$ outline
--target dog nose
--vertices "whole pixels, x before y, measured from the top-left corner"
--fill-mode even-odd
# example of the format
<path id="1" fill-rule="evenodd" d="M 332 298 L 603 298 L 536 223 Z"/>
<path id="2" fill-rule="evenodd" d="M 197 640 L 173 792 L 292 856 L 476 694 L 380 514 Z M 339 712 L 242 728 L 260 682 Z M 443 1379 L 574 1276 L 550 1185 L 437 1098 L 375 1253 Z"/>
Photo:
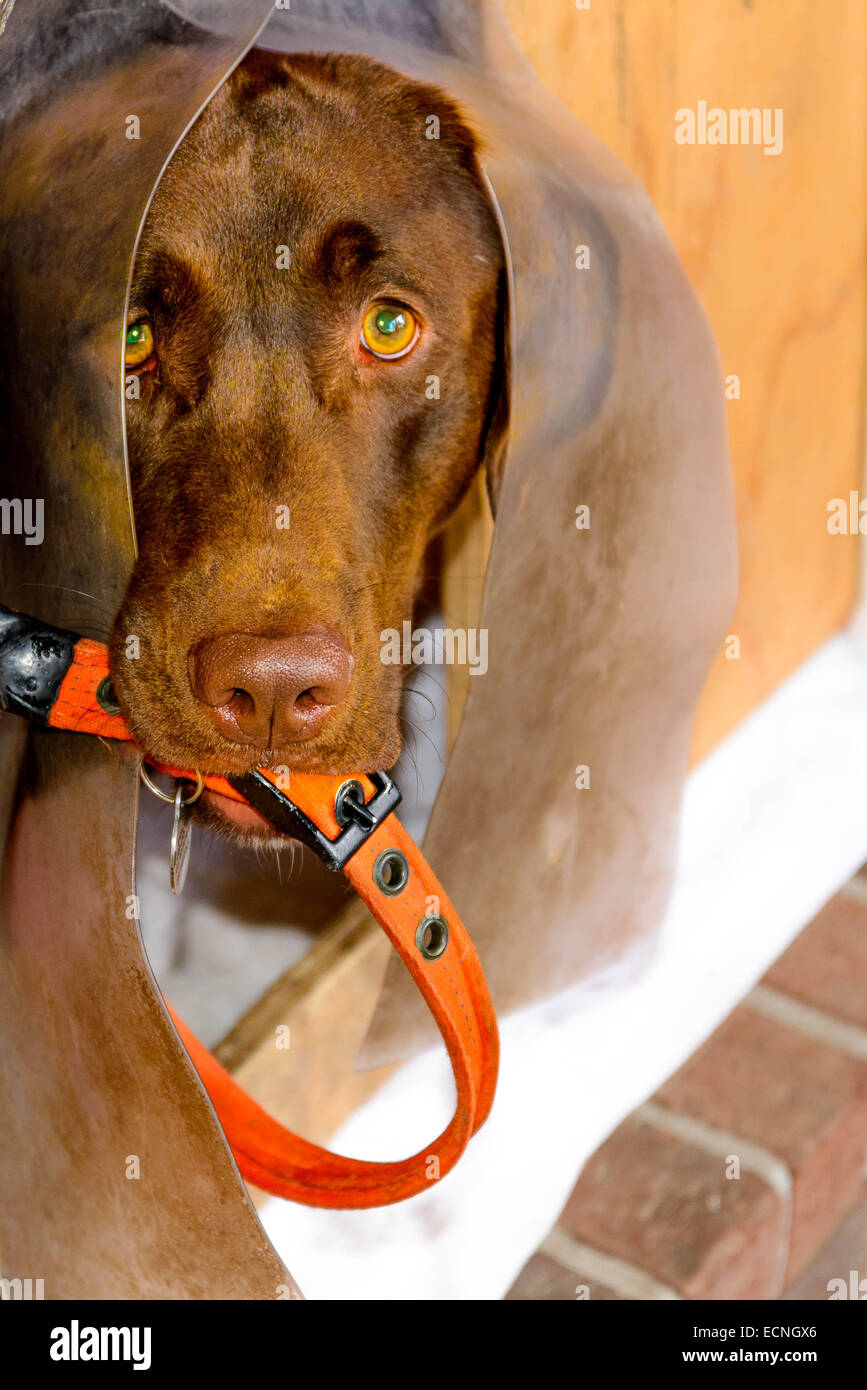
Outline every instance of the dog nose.
<path id="1" fill-rule="evenodd" d="M 331 712 L 344 699 L 350 683 L 353 659 L 344 640 L 325 629 L 311 629 L 297 634 L 275 638 L 233 632 L 203 641 L 189 653 L 189 674 L 192 691 L 219 731 L 230 741 L 270 748 L 314 738 Z"/>

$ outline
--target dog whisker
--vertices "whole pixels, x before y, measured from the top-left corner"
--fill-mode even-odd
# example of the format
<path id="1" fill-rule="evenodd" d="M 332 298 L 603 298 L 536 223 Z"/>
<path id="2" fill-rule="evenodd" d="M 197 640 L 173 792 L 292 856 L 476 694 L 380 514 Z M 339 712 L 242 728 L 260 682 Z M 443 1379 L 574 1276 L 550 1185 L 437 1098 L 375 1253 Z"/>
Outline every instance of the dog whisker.
<path id="1" fill-rule="evenodd" d="M 435 751 L 438 761 L 442 763 L 442 754 L 440 749 L 431 736 L 425 730 L 420 727 L 406 715 L 399 715 L 401 722 L 413 729 L 415 733 L 427 740 Z"/>
<path id="2" fill-rule="evenodd" d="M 420 797 L 423 787 L 423 780 L 414 748 L 411 742 L 405 738 L 404 745 L 404 751 L 410 762 L 415 774 L 416 784 L 415 791 L 416 797 Z M 411 725 L 409 732 L 415 733 L 414 729 Z M 407 721 L 401 716 L 401 722 L 406 723 Z"/>
<path id="3" fill-rule="evenodd" d="M 95 595 L 67 586 L 46 582 L 24 581 L 22 587 L 34 587 L 68 593 L 87 598 L 95 602 L 105 602 L 105 598 L 99 598 Z"/>
<path id="4" fill-rule="evenodd" d="M 429 668 L 422 666 L 417 667 L 416 680 L 426 679 L 431 681 L 439 692 L 448 707 L 451 705 L 451 693 L 447 685 L 443 680 L 436 677 Z M 425 693 L 414 686 L 411 691 L 406 692 L 417 694 L 425 698 L 431 699 Z"/>
<path id="5" fill-rule="evenodd" d="M 435 719 L 438 711 L 435 701 L 426 693 L 415 688 L 410 688 L 405 691 L 405 696 L 407 704 L 411 698 L 416 697 L 426 701 L 430 707 L 431 713 L 428 719 L 428 723 Z"/>

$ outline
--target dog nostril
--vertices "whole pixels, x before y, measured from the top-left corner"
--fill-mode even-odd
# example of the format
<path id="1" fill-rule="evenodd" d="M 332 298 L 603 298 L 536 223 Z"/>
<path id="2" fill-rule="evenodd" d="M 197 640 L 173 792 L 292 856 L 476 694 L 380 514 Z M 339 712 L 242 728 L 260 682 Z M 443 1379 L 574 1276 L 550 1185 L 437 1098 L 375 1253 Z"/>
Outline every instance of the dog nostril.
<path id="1" fill-rule="evenodd" d="M 297 696 L 295 701 L 296 707 L 303 708 L 309 708 L 318 704 L 325 703 L 325 701 L 319 700 L 312 689 L 308 689 L 303 691 Z"/>
<path id="2" fill-rule="evenodd" d="M 287 637 L 273 638 L 249 634 L 228 634 L 201 642 L 188 656 L 191 691 L 222 734 L 233 741 L 270 746 L 312 739 L 335 708 L 343 701 L 350 683 L 353 659 L 344 640 L 325 629 L 311 629 Z"/>
<path id="3" fill-rule="evenodd" d="M 252 696 L 245 690 L 235 687 L 232 691 L 230 698 L 225 703 L 225 708 L 231 709 L 235 714 L 244 714 L 253 709 L 255 702 Z M 213 708 L 220 708 L 220 702 L 218 701 L 214 704 Z"/>

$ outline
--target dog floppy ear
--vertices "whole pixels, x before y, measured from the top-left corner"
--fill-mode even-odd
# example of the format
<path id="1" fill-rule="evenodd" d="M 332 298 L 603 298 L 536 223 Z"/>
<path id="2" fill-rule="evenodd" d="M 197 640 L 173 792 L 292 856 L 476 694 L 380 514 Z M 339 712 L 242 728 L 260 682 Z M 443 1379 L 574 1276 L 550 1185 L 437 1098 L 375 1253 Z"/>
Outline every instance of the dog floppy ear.
<path id="1" fill-rule="evenodd" d="M 504 474 L 507 451 L 510 402 L 509 296 L 507 270 L 503 268 L 499 275 L 496 318 L 496 354 L 486 420 L 480 444 L 479 466 L 484 468 L 487 491 L 492 513 L 496 517 L 498 503 Z"/>

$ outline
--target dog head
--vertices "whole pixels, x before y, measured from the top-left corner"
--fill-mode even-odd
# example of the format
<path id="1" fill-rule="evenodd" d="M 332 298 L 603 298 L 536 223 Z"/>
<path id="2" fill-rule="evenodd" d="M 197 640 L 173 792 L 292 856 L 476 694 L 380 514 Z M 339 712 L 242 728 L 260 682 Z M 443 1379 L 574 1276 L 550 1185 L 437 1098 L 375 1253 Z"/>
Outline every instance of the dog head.
<path id="1" fill-rule="evenodd" d="M 127 406 L 127 436 L 139 554 L 112 636 L 112 669 L 119 702 L 140 744 L 160 760 L 209 772 L 238 774 L 261 764 L 314 772 L 357 772 L 393 765 L 400 748 L 399 706 L 404 670 L 381 661 L 381 633 L 411 617 L 428 543 L 456 506 L 480 463 L 500 453 L 505 424 L 504 269 L 500 234 L 478 166 L 474 136 L 450 98 L 367 59 L 254 53 L 235 71 L 184 139 L 157 188 L 136 253 L 127 334 L 127 373 L 138 380 Z"/>

